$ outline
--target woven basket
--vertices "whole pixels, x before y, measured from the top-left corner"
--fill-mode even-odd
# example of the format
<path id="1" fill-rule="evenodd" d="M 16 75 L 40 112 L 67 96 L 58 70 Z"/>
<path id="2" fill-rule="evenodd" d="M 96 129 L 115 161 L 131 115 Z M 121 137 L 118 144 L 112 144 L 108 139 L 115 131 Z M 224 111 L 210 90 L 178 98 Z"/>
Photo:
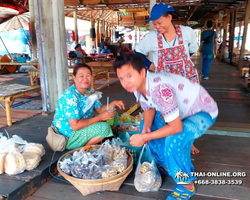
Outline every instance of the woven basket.
<path id="1" fill-rule="evenodd" d="M 130 153 L 126 149 L 127 155 L 128 153 L 127 169 L 121 173 L 120 173 L 115 176 L 103 179 L 92 180 L 82 179 L 75 178 L 66 174 L 62 172 L 59 166 L 59 161 L 57 164 L 57 171 L 58 169 L 60 175 L 64 177 L 67 180 L 80 191 L 83 196 L 85 196 L 89 194 L 94 193 L 98 191 L 108 191 L 106 190 L 113 191 L 118 191 L 120 187 L 130 173 L 133 169 L 133 158 Z M 83 148 L 79 148 L 71 151 L 63 155 L 59 160 L 60 161 L 67 155 L 72 154 L 76 151 L 78 151 Z M 99 145 L 91 145 L 91 148 L 98 148 L 101 146 Z M 84 148 L 87 149 L 89 148 Z"/>

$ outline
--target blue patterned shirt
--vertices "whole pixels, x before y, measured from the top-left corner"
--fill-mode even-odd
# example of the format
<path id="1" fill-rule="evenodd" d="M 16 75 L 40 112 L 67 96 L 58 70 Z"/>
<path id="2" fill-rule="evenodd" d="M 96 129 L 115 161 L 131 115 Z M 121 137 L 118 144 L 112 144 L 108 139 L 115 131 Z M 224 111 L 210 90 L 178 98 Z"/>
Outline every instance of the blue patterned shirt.
<path id="1" fill-rule="evenodd" d="M 99 100 L 95 101 L 95 102 L 91 107 L 91 108 L 84 113 L 83 111 L 86 106 L 86 102 L 87 98 L 83 95 L 76 89 L 75 85 L 73 85 L 64 91 L 62 95 L 59 99 L 56 107 L 55 114 L 53 122 L 53 126 L 57 128 L 59 132 L 65 136 L 65 137 L 69 137 L 72 131 L 72 127 L 71 129 L 68 119 L 86 119 L 91 118 L 92 113 L 93 109 L 97 109 L 98 108 L 102 105 Z M 90 92 L 90 89 L 86 89 L 86 93 Z"/>

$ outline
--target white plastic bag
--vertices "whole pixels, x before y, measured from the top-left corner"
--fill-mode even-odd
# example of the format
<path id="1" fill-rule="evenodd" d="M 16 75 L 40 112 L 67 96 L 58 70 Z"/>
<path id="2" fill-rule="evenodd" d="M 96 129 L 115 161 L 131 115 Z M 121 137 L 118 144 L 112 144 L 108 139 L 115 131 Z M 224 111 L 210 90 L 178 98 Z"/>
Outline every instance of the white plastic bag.
<path id="1" fill-rule="evenodd" d="M 162 182 L 161 176 L 156 165 L 154 161 L 148 145 L 144 145 L 140 154 L 135 174 L 134 184 L 137 191 L 142 192 L 154 192 L 158 191 L 161 186 Z"/>
<path id="2" fill-rule="evenodd" d="M 10 175 L 15 175 L 21 173 L 25 170 L 25 166 L 26 167 L 24 158 L 22 154 L 18 152 L 12 152 L 7 155 L 5 159 L 5 173 L 9 174 Z"/>
<path id="3" fill-rule="evenodd" d="M 0 174 L 3 174 L 5 171 L 5 165 L 4 167 L 5 163 L 5 159 L 7 154 L 5 153 L 0 153 Z"/>
<path id="4" fill-rule="evenodd" d="M 83 113 L 85 113 L 91 108 L 95 101 L 100 99 L 102 96 L 102 92 L 96 92 L 92 94 L 88 97 L 87 96 L 86 106 L 83 111 Z"/>

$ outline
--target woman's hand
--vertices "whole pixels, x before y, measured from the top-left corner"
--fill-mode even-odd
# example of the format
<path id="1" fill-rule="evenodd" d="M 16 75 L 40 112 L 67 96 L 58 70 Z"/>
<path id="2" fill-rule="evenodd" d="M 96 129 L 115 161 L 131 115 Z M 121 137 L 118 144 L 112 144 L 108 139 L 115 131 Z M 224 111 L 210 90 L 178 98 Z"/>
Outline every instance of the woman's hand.
<path id="1" fill-rule="evenodd" d="M 113 119 L 114 118 L 116 113 L 115 114 L 115 110 L 111 111 L 109 111 L 105 110 L 105 111 L 99 114 L 100 120 L 101 121 L 105 121 L 111 119 Z"/>
<path id="2" fill-rule="evenodd" d="M 118 109 L 125 109 L 125 103 L 121 100 L 116 100 L 112 102 L 111 102 L 109 106 L 110 107 L 116 107 L 116 106 L 120 108 Z"/>
<path id="3" fill-rule="evenodd" d="M 145 143 L 143 136 L 143 134 L 134 134 L 136 135 L 132 135 L 130 138 L 130 143 L 133 147 L 134 146 L 140 147 L 144 145 Z"/>

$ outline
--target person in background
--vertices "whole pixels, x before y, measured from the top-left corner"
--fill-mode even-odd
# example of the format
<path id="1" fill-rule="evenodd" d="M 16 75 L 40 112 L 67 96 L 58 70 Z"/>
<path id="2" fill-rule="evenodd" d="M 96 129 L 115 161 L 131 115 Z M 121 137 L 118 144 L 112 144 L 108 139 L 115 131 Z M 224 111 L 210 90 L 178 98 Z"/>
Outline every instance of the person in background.
<path id="1" fill-rule="evenodd" d="M 207 30 L 203 31 L 201 34 L 200 46 L 199 50 L 202 54 L 203 61 L 202 64 L 202 75 L 204 80 L 208 80 L 209 79 L 208 75 L 210 70 L 212 61 L 215 56 L 216 58 L 217 50 L 218 46 L 217 35 L 216 31 L 213 30 L 213 22 L 214 21 L 210 20 L 206 22 Z"/>
<path id="2" fill-rule="evenodd" d="M 154 5 L 150 14 L 150 17 L 148 21 L 152 21 L 154 26 L 155 30 L 149 32 L 139 43 L 135 48 L 135 53 L 139 54 L 144 58 L 146 67 L 153 71 L 157 72 L 170 73 L 178 74 L 187 78 L 194 82 L 199 82 L 197 70 L 194 67 L 194 65 L 190 58 L 190 56 L 198 50 L 198 46 L 196 36 L 192 28 L 187 26 L 177 25 L 173 25 L 172 20 L 172 13 L 174 12 L 174 8 L 168 5 L 169 4 L 160 3 Z M 153 52 L 153 62 L 149 61 L 146 56 L 149 52 Z M 191 153 L 196 155 L 199 151 L 193 144 Z M 160 114 L 157 111 L 156 117 L 160 118 Z"/>
<path id="3" fill-rule="evenodd" d="M 111 51 L 112 50 L 108 49 L 108 45 L 106 44 L 104 44 L 104 47 L 101 51 L 102 54 L 107 53 L 111 53 Z"/>
<path id="4" fill-rule="evenodd" d="M 113 134 L 110 125 L 104 121 L 114 119 L 116 114 L 115 111 L 107 111 L 107 105 L 102 105 L 99 100 L 97 100 L 90 102 L 88 99 L 89 94 L 91 94 L 90 85 L 91 85 L 92 73 L 91 69 L 88 65 L 84 64 L 77 64 L 74 68 L 73 74 L 74 84 L 66 90 L 62 94 L 57 103 L 53 122 L 52 123 L 55 128 L 57 128 L 58 132 L 68 138 L 68 141 L 66 147 L 67 150 L 76 149 L 82 147 L 86 145 L 92 145 L 100 143 L 103 139 L 114 135 Z M 108 108 L 113 108 L 117 107 L 121 109 L 125 109 L 125 105 L 123 101 L 119 100 L 115 100 L 108 105 Z M 93 111 L 94 111 L 100 115 L 92 117 Z"/>
<path id="5" fill-rule="evenodd" d="M 82 49 L 80 44 L 77 44 L 75 47 L 75 52 L 78 58 L 79 57 L 87 56 L 87 53 Z"/>
<path id="6" fill-rule="evenodd" d="M 178 200 L 182 199 L 188 200 L 194 195 L 195 191 L 194 181 L 196 177 L 192 176 L 191 172 L 194 172 L 194 167 L 192 163 L 190 151 L 194 140 L 200 137 L 215 123 L 218 113 L 218 108 L 216 103 L 204 88 L 200 84 L 192 82 L 188 79 L 175 74 L 154 73 L 147 70 L 141 57 L 137 54 L 125 54 L 116 58 L 113 64 L 113 68 L 117 75 L 123 88 L 129 92 L 134 94 L 138 102 L 139 101 L 144 112 L 144 121 L 141 134 L 135 134 L 130 137 L 130 145 L 140 147 L 147 143 L 157 165 L 167 169 L 168 173 L 177 185 L 173 191 L 165 200 Z M 156 118 L 154 118 L 156 111 L 160 112 L 164 119 L 155 123 Z M 180 180 L 180 174 L 183 174 L 184 180 Z"/>

